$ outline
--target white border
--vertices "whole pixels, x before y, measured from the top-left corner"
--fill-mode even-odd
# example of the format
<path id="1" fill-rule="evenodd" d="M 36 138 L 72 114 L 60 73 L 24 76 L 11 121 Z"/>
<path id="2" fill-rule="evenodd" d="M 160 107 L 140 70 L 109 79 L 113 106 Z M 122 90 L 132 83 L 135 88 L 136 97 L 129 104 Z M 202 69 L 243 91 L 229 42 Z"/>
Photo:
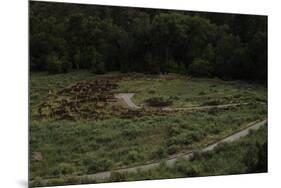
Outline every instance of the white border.
<path id="1" fill-rule="evenodd" d="M 280 89 L 280 72 L 281 68 L 280 55 L 281 34 L 280 13 L 280 8 L 277 1 L 273 0 L 169 0 L 63 0 L 58 0 L 61 2 L 74 2 L 90 4 L 120 5 L 127 6 L 178 9 L 217 12 L 258 14 L 269 15 L 269 112 L 269 174 L 259 174 L 226 176 L 164 180 L 145 181 L 121 183 L 113 183 L 86 185 L 72 186 L 60 186 L 63 187 L 101 187 L 105 188 L 112 187 L 121 188 L 137 187 L 164 187 L 214 187 L 218 188 L 223 187 L 254 187 L 256 188 L 269 186 L 270 183 L 276 187 L 280 186 L 280 162 L 281 158 L 280 153 L 280 144 L 281 122 L 278 116 L 280 116 L 280 98 L 281 94 Z M 27 187 L 27 152 L 28 104 L 27 100 L 28 94 L 28 61 L 27 46 L 28 40 L 27 23 L 28 19 L 27 15 L 28 5 L 28 1 L 18 0 L 7 0 L 1 2 L 0 11 L 0 43 L 1 47 L 0 52 L 0 92 L 0 115 L 1 119 L 0 144 L 0 175 L 1 179 L 0 183 L 0 187 Z"/>
<path id="2" fill-rule="evenodd" d="M 210 1 L 204 0 L 167 0 L 43 0 L 41 1 L 65 2 L 75 3 L 88 4 L 94 4 L 113 5 L 126 6 L 139 7 L 156 8 L 175 9 L 192 10 L 199 11 L 222 12 L 233 13 L 262 14 L 266 15 L 270 12 L 270 8 L 266 2 L 267 1 L 255 0 L 247 0 L 249 1 L 244 0 L 242 7 L 240 3 L 243 1 L 226 0 L 208 0 Z"/>

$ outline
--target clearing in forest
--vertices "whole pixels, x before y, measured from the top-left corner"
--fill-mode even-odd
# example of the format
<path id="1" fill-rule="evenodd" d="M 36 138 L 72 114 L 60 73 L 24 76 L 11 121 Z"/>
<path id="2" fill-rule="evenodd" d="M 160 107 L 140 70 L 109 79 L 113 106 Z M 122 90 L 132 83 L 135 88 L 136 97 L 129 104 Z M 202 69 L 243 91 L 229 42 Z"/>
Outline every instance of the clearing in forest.
<path id="1" fill-rule="evenodd" d="M 116 74 L 112 75 L 98 76 L 81 72 L 77 72 L 61 75 L 31 74 L 30 95 L 31 108 L 30 143 L 32 156 L 31 161 L 31 180 L 68 177 L 91 174 L 155 162 L 184 153 L 202 148 L 223 138 L 247 127 L 250 122 L 257 121 L 265 119 L 267 114 L 266 99 L 266 88 L 260 85 L 214 79 L 204 79 L 192 78 L 176 75 L 157 76 Z M 130 108 L 119 95 L 123 93 L 130 93 L 130 101 L 139 108 Z M 217 106 L 227 105 L 221 109 Z M 40 161 L 36 156 L 40 155 Z"/>

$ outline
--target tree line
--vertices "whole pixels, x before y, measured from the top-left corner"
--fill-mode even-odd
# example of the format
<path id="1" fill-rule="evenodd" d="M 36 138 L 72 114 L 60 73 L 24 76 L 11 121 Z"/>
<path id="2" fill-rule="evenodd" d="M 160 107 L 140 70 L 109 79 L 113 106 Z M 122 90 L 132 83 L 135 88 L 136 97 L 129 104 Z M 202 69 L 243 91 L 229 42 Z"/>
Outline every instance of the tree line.
<path id="1" fill-rule="evenodd" d="M 206 77 L 218 77 L 224 79 L 236 79 L 257 81 L 267 83 L 267 16 L 262 16 L 178 11 L 121 7 L 99 6 L 58 3 L 30 2 L 30 71 L 47 71 L 51 73 L 64 73 L 74 69 L 89 69 L 95 73 L 101 74 L 110 71 L 133 72 L 139 72 L 156 74 L 171 73 L 178 73 Z"/>

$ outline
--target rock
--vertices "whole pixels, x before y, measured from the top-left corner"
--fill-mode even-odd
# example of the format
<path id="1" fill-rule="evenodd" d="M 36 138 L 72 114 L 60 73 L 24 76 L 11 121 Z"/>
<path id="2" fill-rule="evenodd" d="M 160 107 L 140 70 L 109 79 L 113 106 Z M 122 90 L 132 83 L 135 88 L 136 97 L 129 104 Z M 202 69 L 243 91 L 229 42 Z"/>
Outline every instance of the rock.
<path id="1" fill-rule="evenodd" d="M 42 161 L 43 160 L 43 156 L 42 156 L 41 152 L 34 152 L 33 155 L 33 159 L 37 161 Z"/>

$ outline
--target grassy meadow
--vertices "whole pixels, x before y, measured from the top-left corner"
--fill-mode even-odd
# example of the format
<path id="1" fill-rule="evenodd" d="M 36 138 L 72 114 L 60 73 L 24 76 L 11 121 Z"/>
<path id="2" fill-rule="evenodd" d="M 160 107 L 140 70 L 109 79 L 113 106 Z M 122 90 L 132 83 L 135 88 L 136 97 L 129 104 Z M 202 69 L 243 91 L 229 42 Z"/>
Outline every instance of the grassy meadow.
<path id="1" fill-rule="evenodd" d="M 64 180 L 68 177 L 89 174 L 149 163 L 153 161 L 160 161 L 171 156 L 176 156 L 186 152 L 200 149 L 246 127 L 250 122 L 265 119 L 267 115 L 266 98 L 266 88 L 261 85 L 215 79 L 207 79 L 191 78 L 178 75 L 171 75 L 153 76 L 141 75 L 135 76 L 116 73 L 107 74 L 102 77 L 122 77 L 117 83 L 118 87 L 112 92 L 117 93 L 123 92 L 136 93 L 132 100 L 137 104 L 145 107 L 145 101 L 150 98 L 159 97 L 173 101 L 171 107 L 185 107 L 240 103 L 250 103 L 233 108 L 184 113 L 176 112 L 167 112 L 163 114 L 146 113 L 136 116 L 123 117 L 116 114 L 112 114 L 102 119 L 80 119 L 74 120 L 46 118 L 42 119 L 38 113 L 38 105 L 47 99 L 49 91 L 55 92 L 80 81 L 101 79 L 102 78 L 87 71 L 77 71 L 65 74 L 49 75 L 45 73 L 31 73 L 30 78 L 30 151 L 31 155 L 30 172 L 31 180 L 40 185 L 41 180 L 52 178 Z M 129 180 L 147 179 L 152 174 L 151 178 L 181 177 L 187 175 L 184 170 L 178 170 L 194 164 L 199 171 L 197 175 L 214 175 L 228 173 L 228 171 L 207 170 L 196 166 L 205 159 L 203 155 L 190 162 L 185 161 L 179 162 L 183 167 L 177 166 L 162 173 L 168 167 L 161 167 L 150 172 L 126 176 L 120 179 Z M 216 158 L 226 157 L 211 151 L 213 157 L 201 164 L 206 165 Z M 123 109 L 124 107 L 117 100 L 114 105 Z M 118 174 L 116 176 L 107 181 L 118 181 Z M 211 168 L 219 169 L 219 163 Z M 240 150 L 247 150 L 244 145 Z M 228 148 L 233 146 L 223 146 Z"/>
<path id="2" fill-rule="evenodd" d="M 222 175 L 231 175 L 238 174 L 257 173 L 264 172 L 263 169 L 267 169 L 267 160 L 267 127 L 263 127 L 256 131 L 252 131 L 249 136 L 240 139 L 240 140 L 233 143 L 225 143 L 218 146 L 213 151 L 209 151 L 205 153 L 196 153 L 190 161 L 182 158 L 178 159 L 173 167 L 167 166 L 164 162 L 157 168 L 150 170 L 137 173 L 112 173 L 111 177 L 107 181 L 126 181 L 145 180 L 174 178 L 193 177 L 198 177 Z"/>

